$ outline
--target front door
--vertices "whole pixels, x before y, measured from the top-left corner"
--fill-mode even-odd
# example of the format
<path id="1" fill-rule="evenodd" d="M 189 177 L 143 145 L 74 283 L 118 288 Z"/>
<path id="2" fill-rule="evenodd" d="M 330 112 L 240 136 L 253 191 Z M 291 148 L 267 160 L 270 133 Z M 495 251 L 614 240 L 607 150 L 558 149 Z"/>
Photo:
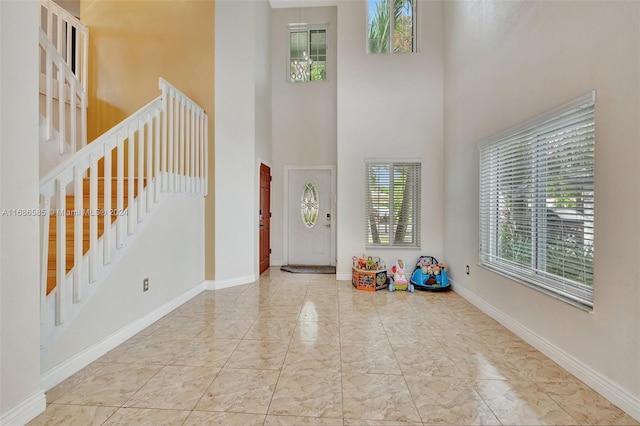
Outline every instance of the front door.
<path id="1" fill-rule="evenodd" d="M 270 220 L 271 216 L 270 205 L 270 187 L 271 179 L 270 168 L 262 163 L 260 166 L 260 205 L 259 244 L 260 249 L 259 258 L 259 263 L 260 275 L 270 267 Z"/>
<path id="2" fill-rule="evenodd" d="M 331 228 L 332 224 L 331 211 L 331 170 L 315 169 L 307 170 L 289 170 L 288 197 L 288 263 L 294 265 L 331 265 Z"/>

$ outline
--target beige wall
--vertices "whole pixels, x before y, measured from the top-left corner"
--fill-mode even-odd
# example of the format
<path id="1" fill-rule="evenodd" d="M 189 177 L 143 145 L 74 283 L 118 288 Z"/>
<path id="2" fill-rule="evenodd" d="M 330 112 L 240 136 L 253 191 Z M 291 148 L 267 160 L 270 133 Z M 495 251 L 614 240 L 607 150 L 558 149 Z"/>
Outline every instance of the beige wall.
<path id="1" fill-rule="evenodd" d="M 462 292 L 531 338 L 557 361 L 635 416 L 640 417 L 640 290 L 638 285 L 640 196 L 640 169 L 637 165 L 640 153 L 640 2 L 468 1 L 445 3 L 445 130 L 444 253 L 454 282 Z M 586 312 L 491 272 L 478 267 L 478 141 L 594 89 L 597 91 L 596 118 L 596 217 L 595 298 L 593 312 Z M 465 265 L 471 265 L 471 275 L 465 275 Z"/>
<path id="2" fill-rule="evenodd" d="M 113 266 L 108 275 L 93 295 L 88 299 L 76 317 L 72 317 L 61 335 L 45 351 L 41 359 L 41 368 L 43 375 L 43 385 L 47 388 L 58 383 L 62 372 L 76 372 L 90 356 L 92 361 L 104 354 L 105 342 L 123 341 L 132 328 L 138 327 L 163 308 L 188 294 L 194 295 L 204 278 L 204 254 L 201 248 L 203 244 L 203 199 L 194 197 L 168 197 L 159 209 L 146 218 L 143 227 L 136 231 L 136 236 L 126 246 L 126 253 Z M 150 290 L 143 293 L 141 284 L 144 278 L 149 278 Z M 175 218 L 188 217 L 187 221 L 178 223 Z"/>
<path id="3" fill-rule="evenodd" d="M 45 408 L 45 397 L 40 385 L 40 309 L 39 248 L 39 219 L 34 216 L 4 215 L 0 215 L 0 425 L 24 424 Z M 39 209 L 38 190 L 38 80 L 37 31 L 39 6 L 37 1 L 0 1 L 0 142 L 0 209 Z"/>
<path id="4" fill-rule="evenodd" d="M 338 3 L 337 86 L 337 218 L 338 223 L 337 250 L 338 279 L 351 280 L 351 256 L 366 253 L 379 255 L 389 264 L 397 259 L 403 259 L 409 266 L 424 254 L 442 259 L 442 230 L 444 225 L 443 209 L 440 202 L 442 198 L 443 154 L 443 43 L 444 35 L 442 2 L 422 0 L 417 5 L 419 27 L 417 44 L 418 52 L 414 54 L 366 54 L 366 1 L 342 1 Z M 422 162 L 421 173 L 421 247 L 416 249 L 389 249 L 367 250 L 365 245 L 366 227 L 364 218 L 365 204 L 365 162 L 367 158 L 388 159 L 418 159 Z"/>
<path id="5" fill-rule="evenodd" d="M 216 215 L 216 275 L 215 284 L 217 288 L 253 282 L 258 278 L 259 214 L 259 161 L 271 162 L 271 98 L 269 60 L 270 44 L 270 8 L 267 0 L 242 1 L 232 0 L 217 0 L 216 5 L 216 61 L 215 90 L 216 104 L 221 106 L 215 117 L 216 145 L 216 193 L 217 205 L 228 207 L 219 209 Z M 242 31 L 238 31 L 238 17 L 242 17 Z"/>
<path id="6" fill-rule="evenodd" d="M 284 210 L 285 166 L 336 166 L 337 162 L 337 37 L 337 7 L 317 7 L 300 10 L 288 8 L 273 9 L 271 13 L 271 37 L 273 41 L 271 53 L 271 84 L 273 95 L 272 106 L 273 128 L 273 180 L 271 188 L 273 217 L 271 224 L 272 263 L 281 265 L 289 262 L 284 256 L 284 247 L 288 245 L 284 240 L 285 230 L 288 225 L 284 221 Z M 297 21 L 302 14 L 310 23 L 316 25 L 327 24 L 327 81 L 301 84 L 293 84 L 289 82 L 288 46 L 288 24 Z"/>
<path id="7" fill-rule="evenodd" d="M 69 12 L 75 16 L 79 18 L 80 16 L 80 0 L 57 0 L 56 3 Z"/>
<path id="8" fill-rule="evenodd" d="M 92 140 L 158 96 L 158 78 L 163 77 L 204 108 L 209 116 L 209 194 L 205 202 L 205 278 L 212 280 L 215 274 L 214 256 L 215 248 L 214 218 L 215 208 L 213 193 L 215 187 L 213 170 L 214 162 L 213 136 L 214 110 L 214 30 L 215 4 L 213 0 L 138 1 L 81 0 L 81 20 L 88 26 L 90 34 L 89 55 L 89 85 L 88 140 Z"/>

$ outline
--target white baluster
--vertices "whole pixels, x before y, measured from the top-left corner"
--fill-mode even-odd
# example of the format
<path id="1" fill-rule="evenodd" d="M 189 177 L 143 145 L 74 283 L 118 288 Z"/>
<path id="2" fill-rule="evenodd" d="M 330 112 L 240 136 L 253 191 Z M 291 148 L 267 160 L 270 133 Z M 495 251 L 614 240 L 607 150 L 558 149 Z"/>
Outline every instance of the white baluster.
<path id="1" fill-rule="evenodd" d="M 50 8 L 47 8 L 47 29 L 46 33 L 49 40 L 53 40 L 53 35 L 52 12 Z"/>
<path id="2" fill-rule="evenodd" d="M 195 144 L 196 141 L 194 132 L 195 128 L 195 124 L 194 119 L 195 111 L 193 106 L 191 103 L 189 110 L 189 194 L 193 195 L 194 191 L 193 184 L 193 178 L 195 175 L 195 159 L 196 155 Z"/>
<path id="3" fill-rule="evenodd" d="M 72 152 L 76 152 L 78 150 L 77 143 L 77 136 L 76 132 L 77 122 L 77 100 L 76 93 L 77 89 L 76 84 L 76 79 L 72 77 L 69 79 L 70 83 L 70 122 L 71 144 L 71 148 Z"/>
<path id="4" fill-rule="evenodd" d="M 174 130 L 175 134 L 174 139 L 174 168 L 173 172 L 174 186 L 174 192 L 179 192 L 179 176 L 180 140 L 180 101 L 179 97 L 175 96 L 174 99 Z"/>
<path id="5" fill-rule="evenodd" d="M 87 96 L 86 92 L 83 92 L 81 98 L 81 139 L 82 137 L 81 143 L 81 147 L 87 146 Z"/>
<path id="6" fill-rule="evenodd" d="M 98 223 L 98 219 L 97 215 L 98 205 L 98 176 L 97 159 L 92 155 L 90 158 L 90 188 L 89 192 L 90 202 L 90 226 L 89 261 L 89 281 L 92 283 L 97 280 L 97 259 Z"/>
<path id="7" fill-rule="evenodd" d="M 128 155 L 127 164 L 128 164 L 127 179 L 127 235 L 132 235 L 134 231 L 134 214 L 133 210 L 134 206 L 134 189 L 135 179 L 134 172 L 135 156 L 134 152 L 135 142 L 135 130 L 131 127 L 129 127 L 129 133 L 127 147 L 128 145 Z"/>
<path id="8" fill-rule="evenodd" d="M 174 188 L 175 192 L 180 192 L 180 173 L 181 169 L 180 164 L 181 142 L 181 129 L 182 121 L 180 120 L 182 107 L 181 104 L 181 99 L 176 97 L 174 106 L 175 132 L 176 133 L 175 138 L 174 169 Z"/>
<path id="9" fill-rule="evenodd" d="M 145 135 L 145 121 L 139 121 L 138 136 L 137 164 L 138 168 L 136 176 L 137 178 L 137 203 L 136 207 L 137 217 L 137 222 L 141 223 L 143 219 L 144 208 L 142 208 L 143 204 L 143 187 L 145 174 L 144 173 L 144 143 L 146 138 Z"/>
<path id="10" fill-rule="evenodd" d="M 82 54 L 83 56 L 82 63 L 82 76 L 81 81 L 86 93 L 88 90 L 88 37 L 88 33 L 85 29 L 82 46 L 83 46 L 83 50 Z"/>
<path id="11" fill-rule="evenodd" d="M 124 145 L 122 136 L 118 135 L 117 140 L 117 161 L 116 180 L 117 190 L 116 198 L 117 196 L 116 205 L 116 245 L 117 249 L 121 249 L 124 244 L 124 237 L 123 220 L 120 216 L 124 209 Z"/>
<path id="12" fill-rule="evenodd" d="M 186 122 L 186 103 L 181 96 L 180 111 L 180 192 L 183 193 L 185 192 L 185 179 L 186 153 Z"/>
<path id="13" fill-rule="evenodd" d="M 60 15 L 58 11 L 56 11 L 57 31 L 56 37 L 57 39 L 56 47 L 59 53 L 62 53 L 62 20 Z"/>
<path id="14" fill-rule="evenodd" d="M 74 271 L 73 294 L 73 303 L 79 303 L 82 299 L 82 268 L 83 246 L 83 173 L 81 168 L 76 166 L 74 170 L 74 257 Z"/>
<path id="15" fill-rule="evenodd" d="M 169 89 L 168 110 L 168 144 L 167 148 L 168 156 L 167 172 L 168 180 L 168 192 L 174 192 L 174 181 L 173 177 L 174 169 L 174 161 L 173 163 L 174 152 L 175 134 L 174 130 L 175 100 L 173 96 L 173 90 Z"/>
<path id="16" fill-rule="evenodd" d="M 185 156 L 184 154 L 185 169 L 184 173 L 185 187 L 184 191 L 187 193 L 190 193 L 190 183 L 191 161 L 191 154 L 190 150 L 191 146 L 191 129 L 190 118 L 191 112 L 190 103 L 185 103 L 185 110 L 184 123 L 185 131 L 185 142 L 184 146 Z"/>
<path id="17" fill-rule="evenodd" d="M 56 325 L 62 325 L 66 318 L 66 294 L 65 292 L 66 270 L 66 184 L 58 179 L 56 182 L 56 200 L 58 209 L 61 209 L 62 214 L 56 218 L 56 282 L 55 297 Z"/>
<path id="18" fill-rule="evenodd" d="M 194 172 L 195 180 L 195 193 L 200 195 L 201 187 L 201 173 L 200 162 L 201 158 L 200 145 L 200 114 L 199 110 L 196 110 L 195 115 L 195 135 L 194 139 L 195 147 L 195 174 Z"/>
<path id="19" fill-rule="evenodd" d="M 72 26 L 70 22 L 65 22 L 66 29 L 65 33 L 66 37 L 66 48 L 65 55 L 62 56 L 65 60 L 68 65 L 69 63 L 69 68 L 71 68 L 71 64 L 72 40 Z"/>
<path id="20" fill-rule="evenodd" d="M 75 56 L 74 69 L 76 76 L 82 85 L 81 75 L 80 60 L 81 54 L 80 56 L 81 39 L 81 28 L 76 27 L 75 36 Z M 85 88 L 83 84 L 83 88 Z"/>
<path id="21" fill-rule="evenodd" d="M 154 163 L 155 165 L 155 169 L 154 177 L 155 175 L 154 196 L 154 203 L 157 203 L 159 198 L 159 194 L 161 187 L 161 181 L 164 182 L 164 179 L 161 179 L 160 172 L 160 162 L 161 158 L 160 147 L 160 141 L 161 137 L 160 132 L 160 121 L 162 112 L 157 109 L 155 113 L 154 152 L 155 159 Z M 163 158 L 166 158 L 166 153 L 162 152 Z M 163 127 L 163 132 L 164 130 L 164 124 Z M 164 104 L 164 97 L 163 102 Z"/>
<path id="22" fill-rule="evenodd" d="M 110 263 L 111 259 L 111 234 L 112 222 L 111 218 L 112 200 L 112 156 L 113 152 L 111 148 L 105 145 L 103 187 L 104 185 L 104 207 L 103 212 L 104 216 L 103 229 L 103 264 L 105 265 Z"/>
<path id="23" fill-rule="evenodd" d="M 53 96 L 52 92 L 53 90 L 53 70 L 51 52 L 49 46 L 47 46 L 46 51 L 46 67 L 45 65 L 46 73 L 45 71 L 46 85 L 45 93 L 46 101 L 45 111 L 46 131 L 46 139 L 49 140 L 52 138 L 53 128 L 52 112 Z"/>
<path id="24" fill-rule="evenodd" d="M 146 212 L 151 212 L 152 197 L 154 192 L 153 188 L 155 184 L 153 180 L 153 156 L 154 152 L 153 147 L 153 116 L 149 114 L 147 117 L 147 135 L 145 144 L 146 162 L 146 197 L 145 202 Z"/>
<path id="25" fill-rule="evenodd" d="M 161 156 L 161 160 L 162 184 L 161 188 L 163 192 L 169 191 L 168 190 L 167 174 L 168 170 L 168 125 L 169 121 L 168 117 L 169 107 L 169 96 L 168 91 L 163 85 L 162 90 L 162 105 L 163 105 L 161 114 L 162 124 Z M 156 196 L 156 198 L 156 203 L 158 200 Z"/>
<path id="26" fill-rule="evenodd" d="M 64 146 L 66 137 L 65 130 L 65 105 L 65 80 L 62 65 L 60 57 L 56 62 L 58 73 L 57 72 L 58 80 L 58 85 L 59 121 L 59 126 L 58 130 L 59 136 L 58 145 L 60 154 L 64 153 Z"/>
<path id="27" fill-rule="evenodd" d="M 204 164 L 205 175 L 204 176 L 205 182 L 204 195 L 206 196 L 208 193 L 208 116 L 204 113 L 204 121 L 203 125 L 204 129 L 204 155 L 205 159 Z"/>

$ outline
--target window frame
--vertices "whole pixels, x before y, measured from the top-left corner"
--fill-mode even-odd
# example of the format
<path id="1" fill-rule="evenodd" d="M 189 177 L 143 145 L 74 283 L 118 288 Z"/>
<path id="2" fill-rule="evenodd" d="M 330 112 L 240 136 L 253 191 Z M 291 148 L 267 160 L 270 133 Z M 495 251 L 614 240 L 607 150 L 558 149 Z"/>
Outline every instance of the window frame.
<path id="1" fill-rule="evenodd" d="M 287 61 L 286 68 L 287 72 L 286 76 L 287 82 L 292 84 L 305 83 L 321 83 L 329 81 L 329 24 L 316 24 L 294 23 L 288 23 L 286 32 L 287 36 Z M 322 80 L 311 80 L 311 77 L 304 80 L 293 80 L 291 77 L 291 64 L 292 60 L 291 53 L 291 34 L 297 32 L 303 32 L 303 31 L 307 33 L 307 49 L 310 54 L 311 38 L 311 31 L 324 31 L 325 35 L 325 78 Z M 311 68 L 307 69 L 311 74 Z"/>
<path id="2" fill-rule="evenodd" d="M 391 160 L 369 159 L 365 159 L 365 243 L 367 249 L 378 249 L 382 248 L 391 249 L 420 249 L 421 245 L 421 199 L 422 161 L 418 159 L 397 159 Z M 399 243 L 395 241 L 395 232 L 393 230 L 396 225 L 394 209 L 387 206 L 388 212 L 388 243 L 377 242 L 373 242 L 373 238 L 370 225 L 371 218 L 376 206 L 381 203 L 374 203 L 371 196 L 371 181 L 369 177 L 371 168 L 376 166 L 381 167 L 389 167 L 388 189 L 389 193 L 387 203 L 390 203 L 394 196 L 393 191 L 395 179 L 393 177 L 393 171 L 395 167 L 410 166 L 416 167 L 408 173 L 415 175 L 416 181 L 412 189 L 413 193 L 410 200 L 412 204 L 411 209 L 412 216 L 410 221 L 411 225 L 411 241 L 406 243 Z"/>
<path id="3" fill-rule="evenodd" d="M 365 38 L 365 50 L 366 54 L 377 55 L 384 55 L 397 54 L 401 55 L 405 54 L 409 55 L 414 54 L 419 52 L 418 37 L 419 33 L 418 0 L 410 0 L 412 4 L 412 14 L 413 18 L 412 27 L 412 48 L 411 52 L 398 52 L 393 49 L 394 42 L 393 38 L 395 23 L 391 18 L 393 14 L 393 0 L 389 0 L 389 52 L 374 52 L 370 51 L 369 36 L 369 2 L 372 0 L 367 0 L 364 2 L 365 6 L 365 21 L 366 25 Z"/>
<path id="4" fill-rule="evenodd" d="M 593 310 L 593 274 L 595 239 L 595 114 L 596 92 L 592 91 L 551 110 L 479 142 L 479 266 L 483 267 L 578 307 L 587 310 Z M 547 266 L 551 235 L 559 235 L 553 231 L 564 230 L 565 225 L 549 224 L 550 213 L 559 211 L 551 191 L 556 190 L 566 191 L 586 187 L 592 190 L 582 190 L 590 195 L 582 213 L 582 242 L 574 247 L 591 251 L 591 284 L 549 272 Z M 504 175 L 531 178 L 527 183 L 531 197 L 528 204 L 522 203 L 525 218 L 530 217 L 531 223 L 530 232 L 524 235 L 530 236 L 530 265 L 503 257 L 501 252 L 500 227 L 510 221 L 501 218 L 500 201 L 506 191 L 517 189 L 514 178 L 507 179 Z M 550 172 L 550 165 L 557 154 L 571 152 L 571 167 L 561 167 L 562 174 Z M 576 171 L 589 171 L 576 182 L 556 187 L 550 184 L 551 177 L 568 180 Z M 505 156 L 494 154 L 497 150 L 519 149 L 515 162 L 520 167 L 510 168 L 503 165 L 506 161 L 516 158 L 516 153 Z M 585 142 L 576 148 L 563 140 L 578 137 Z M 591 159 L 580 166 L 575 165 L 582 156 Z M 529 143 L 532 147 L 531 154 L 526 154 L 527 148 L 518 148 Z M 564 246 L 567 237 L 563 233 L 559 245 Z M 572 123 L 575 117 L 581 117 L 580 125 Z M 509 208 L 509 215 L 513 214 L 513 209 Z"/>

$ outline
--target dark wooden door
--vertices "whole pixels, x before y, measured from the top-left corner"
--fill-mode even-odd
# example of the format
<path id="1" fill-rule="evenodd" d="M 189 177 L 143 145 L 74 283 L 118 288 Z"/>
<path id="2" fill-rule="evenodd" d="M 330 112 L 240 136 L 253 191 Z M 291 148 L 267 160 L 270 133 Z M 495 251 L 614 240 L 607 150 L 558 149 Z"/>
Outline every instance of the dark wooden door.
<path id="1" fill-rule="evenodd" d="M 271 179 L 270 168 L 262 163 L 260 166 L 260 226 L 259 238 L 260 254 L 260 275 L 270 267 L 270 220 L 271 216 L 270 205 L 270 187 Z"/>

